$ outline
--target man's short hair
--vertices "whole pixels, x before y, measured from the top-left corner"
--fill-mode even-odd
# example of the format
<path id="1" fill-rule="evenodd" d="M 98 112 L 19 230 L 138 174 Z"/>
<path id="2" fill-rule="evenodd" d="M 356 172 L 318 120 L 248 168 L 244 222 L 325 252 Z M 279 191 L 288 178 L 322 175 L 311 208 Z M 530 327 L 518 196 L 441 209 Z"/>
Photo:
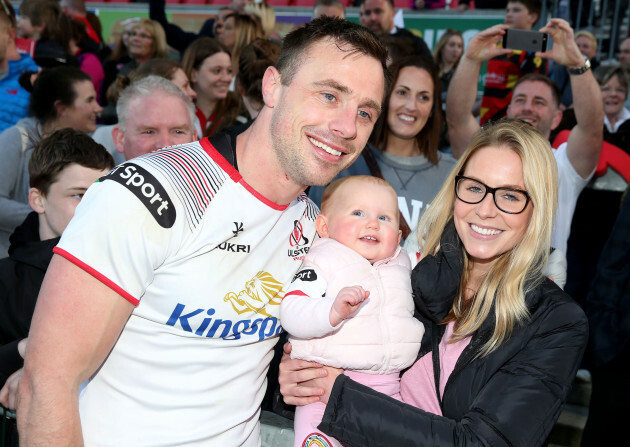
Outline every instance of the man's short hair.
<path id="1" fill-rule="evenodd" d="M 514 92 L 518 86 L 524 82 L 541 82 L 547 84 L 551 90 L 553 102 L 556 108 L 560 108 L 560 103 L 561 93 L 558 87 L 549 77 L 539 73 L 528 73 L 519 79 L 516 83 L 513 90 Z"/>
<path id="2" fill-rule="evenodd" d="M 583 36 L 588 38 L 592 43 L 594 48 L 598 48 L 598 43 L 596 38 L 593 33 L 587 30 L 581 30 L 577 32 L 576 32 L 574 36 L 574 37 L 577 41 L 577 38 Z"/>
<path id="3" fill-rule="evenodd" d="M 524 5 L 530 14 L 537 14 L 539 19 L 542 9 L 542 0 L 508 0 L 508 3 L 512 2 L 513 3 L 520 3 Z"/>
<path id="4" fill-rule="evenodd" d="M 181 90 L 170 81 L 162 77 L 154 75 L 150 75 L 134 82 L 122 91 L 118 100 L 116 107 L 119 123 L 119 127 L 123 132 L 126 129 L 130 105 L 133 100 L 137 98 L 150 97 L 160 93 L 170 96 L 179 97 L 186 104 L 189 114 L 190 121 L 192 127 L 194 125 L 195 111 L 193 103 L 190 100 Z M 164 111 L 166 114 L 170 111 Z"/>
<path id="5" fill-rule="evenodd" d="M 38 189 L 43 196 L 47 195 L 52 184 L 56 182 L 59 174 L 70 164 L 77 164 L 84 167 L 98 170 L 113 169 L 114 161 L 110 153 L 100 144 L 95 142 L 91 137 L 84 133 L 70 128 L 65 128 L 56 131 L 41 140 L 33 151 L 28 166 L 31 187 Z"/>
<path id="6" fill-rule="evenodd" d="M 360 25 L 343 19 L 324 16 L 313 20 L 285 36 L 276 67 L 281 76 L 282 85 L 289 85 L 303 62 L 306 52 L 311 45 L 323 39 L 332 39 L 340 49 L 349 55 L 359 53 L 375 58 L 381 63 L 387 87 L 388 81 L 386 64 L 387 52 L 385 48 L 371 31 Z"/>

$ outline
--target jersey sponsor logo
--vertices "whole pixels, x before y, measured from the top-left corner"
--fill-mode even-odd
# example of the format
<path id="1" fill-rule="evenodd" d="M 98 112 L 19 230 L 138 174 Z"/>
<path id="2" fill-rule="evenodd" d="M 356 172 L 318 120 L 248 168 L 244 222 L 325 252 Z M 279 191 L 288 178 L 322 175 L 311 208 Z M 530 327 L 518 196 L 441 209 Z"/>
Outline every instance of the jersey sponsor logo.
<path id="1" fill-rule="evenodd" d="M 244 289 L 238 292 L 228 292 L 224 297 L 223 301 L 231 304 L 236 313 L 241 314 L 249 312 L 254 312 L 269 317 L 274 317 L 265 310 L 266 306 L 276 306 L 280 304 L 284 295 L 283 284 L 275 279 L 270 273 L 260 271 L 251 279 L 245 283 Z"/>
<path id="2" fill-rule="evenodd" d="M 300 271 L 294 276 L 292 282 L 298 280 L 310 282 L 317 280 L 317 275 L 314 269 L 305 269 Z"/>
<path id="3" fill-rule="evenodd" d="M 222 301 L 230 303 L 237 314 L 252 313 L 258 314 L 262 318 L 246 319 L 235 321 L 230 319 L 216 318 L 214 308 L 206 309 L 201 308 L 187 309 L 184 304 L 178 302 L 165 325 L 175 326 L 179 325 L 184 331 L 192 333 L 201 337 L 216 338 L 222 338 L 228 340 L 237 340 L 244 336 L 250 336 L 257 337 L 259 341 L 276 335 L 283 330 L 277 317 L 270 315 L 265 308 L 269 305 L 279 305 L 284 295 L 282 284 L 278 281 L 268 272 L 260 271 L 250 280 L 245 283 L 244 289 L 238 292 L 228 292 Z"/>
<path id="4" fill-rule="evenodd" d="M 217 246 L 218 249 L 230 252 L 237 253 L 250 253 L 251 246 L 247 244 L 241 244 L 231 243 L 226 241 L 222 243 Z M 232 231 L 234 237 L 238 237 L 238 234 L 244 230 L 243 223 L 241 222 L 233 222 L 235 227 Z"/>
<path id="5" fill-rule="evenodd" d="M 218 249 L 230 252 L 239 253 L 250 253 L 251 246 L 250 245 L 240 244 L 236 244 L 227 242 L 223 242 L 217 246 Z"/>
<path id="6" fill-rule="evenodd" d="M 280 333 L 283 329 L 276 317 L 250 319 L 246 319 L 235 321 L 230 319 L 226 319 L 213 317 L 217 310 L 213 308 L 206 309 L 200 308 L 187 309 L 185 304 L 177 303 L 166 324 L 174 327 L 178 324 L 181 329 L 185 331 L 201 337 L 212 338 L 221 338 L 227 340 L 237 340 L 247 336 L 256 338 L 260 341 L 274 336 Z"/>
<path id="7" fill-rule="evenodd" d="M 302 447 L 332 447 L 332 445 L 322 434 L 318 433 L 312 433 L 307 436 L 302 445 Z"/>
<path id="8" fill-rule="evenodd" d="M 140 166 L 133 163 L 125 163 L 116 167 L 100 180 L 112 180 L 124 186 L 136 196 L 145 206 L 161 227 L 165 228 L 170 228 L 174 225 L 176 218 L 176 211 L 165 189 L 153 175 L 145 169 Z"/>
<path id="9" fill-rule="evenodd" d="M 299 220 L 294 220 L 294 226 L 293 230 L 289 238 L 289 242 L 291 247 L 288 251 L 288 256 L 294 258 L 294 259 L 300 257 L 303 259 L 304 255 L 309 252 L 309 240 L 304 234 L 302 225 Z"/>
<path id="10" fill-rule="evenodd" d="M 241 222 L 233 222 L 235 226 L 235 230 L 233 230 L 233 233 L 234 237 L 237 237 L 239 233 L 243 231 L 243 223 Z"/>

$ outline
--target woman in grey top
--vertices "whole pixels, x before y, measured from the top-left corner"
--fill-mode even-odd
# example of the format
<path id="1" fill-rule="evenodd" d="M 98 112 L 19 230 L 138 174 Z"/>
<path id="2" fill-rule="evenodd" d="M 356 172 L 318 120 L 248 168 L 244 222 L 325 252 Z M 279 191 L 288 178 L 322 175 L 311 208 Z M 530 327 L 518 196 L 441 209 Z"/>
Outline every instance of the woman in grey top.
<path id="1" fill-rule="evenodd" d="M 436 69 L 433 63 L 417 56 L 403 58 L 390 66 L 393 81 L 390 85 L 381 115 L 375 126 L 368 145 L 354 164 L 340 174 L 339 177 L 363 174 L 369 174 L 386 179 L 394 188 L 398 196 L 403 237 L 407 237 L 409 230 L 417 227 L 419 219 L 437 193 L 446 177 L 456 163 L 455 159 L 438 151 L 438 146 L 443 123 L 440 88 Z M 321 201 L 322 187 L 312 187 L 308 194 L 318 205 Z"/>

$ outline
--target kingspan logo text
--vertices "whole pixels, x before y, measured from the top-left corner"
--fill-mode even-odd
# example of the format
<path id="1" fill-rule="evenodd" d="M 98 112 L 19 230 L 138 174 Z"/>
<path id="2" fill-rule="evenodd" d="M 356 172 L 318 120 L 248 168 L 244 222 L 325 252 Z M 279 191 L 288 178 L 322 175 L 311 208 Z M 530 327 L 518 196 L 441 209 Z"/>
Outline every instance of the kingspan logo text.
<path id="1" fill-rule="evenodd" d="M 185 304 L 178 303 L 175 307 L 171 315 L 166 324 L 172 326 L 179 325 L 184 331 L 192 333 L 202 337 L 213 338 L 221 338 L 227 340 L 236 340 L 246 336 L 250 336 L 257 337 L 259 341 L 279 334 L 283 329 L 276 317 L 269 317 L 234 321 L 226 319 L 212 318 L 216 311 L 212 308 L 208 309 L 198 308 L 191 311 L 190 307 L 187 311 Z"/>

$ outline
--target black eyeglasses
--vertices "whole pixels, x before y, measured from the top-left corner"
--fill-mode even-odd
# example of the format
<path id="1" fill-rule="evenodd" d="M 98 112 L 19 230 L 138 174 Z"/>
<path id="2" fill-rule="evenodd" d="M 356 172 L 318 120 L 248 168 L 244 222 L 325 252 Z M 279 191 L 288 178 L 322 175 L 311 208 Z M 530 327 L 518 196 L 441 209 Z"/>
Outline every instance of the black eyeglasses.
<path id="1" fill-rule="evenodd" d="M 457 198 L 465 203 L 474 204 L 480 203 L 485 198 L 488 193 L 492 194 L 495 204 L 500 211 L 511 214 L 518 214 L 523 212 L 527 206 L 530 198 L 527 192 L 519 189 L 506 187 L 492 188 L 477 180 L 459 175 L 456 176 L 455 191 Z"/>

